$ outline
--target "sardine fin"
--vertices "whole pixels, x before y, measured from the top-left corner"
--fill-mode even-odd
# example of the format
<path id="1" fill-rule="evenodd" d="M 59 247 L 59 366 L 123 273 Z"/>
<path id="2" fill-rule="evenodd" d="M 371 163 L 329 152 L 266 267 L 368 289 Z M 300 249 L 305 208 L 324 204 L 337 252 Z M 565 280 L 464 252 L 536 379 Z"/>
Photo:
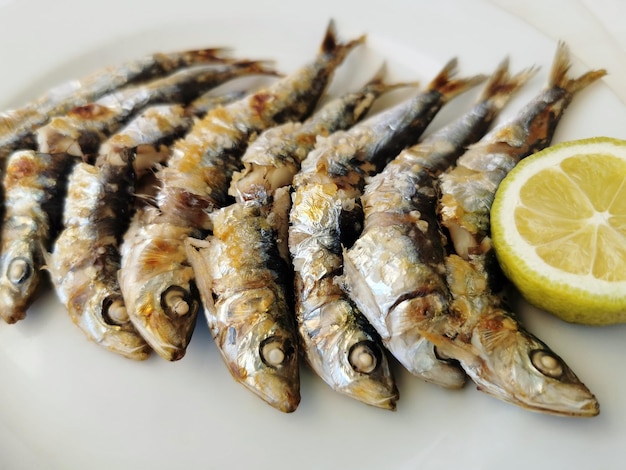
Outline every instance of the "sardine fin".
<path id="1" fill-rule="evenodd" d="M 209 264 L 209 257 L 206 255 L 209 251 L 211 242 L 209 238 L 202 240 L 190 237 L 187 237 L 184 242 L 187 258 L 194 272 L 196 286 L 199 292 L 205 310 L 211 314 L 215 314 L 216 310 L 213 298 L 213 291 L 212 287 L 213 281 Z"/>
<path id="2" fill-rule="evenodd" d="M 419 81 L 387 83 L 384 79 L 387 73 L 387 63 L 383 62 L 372 78 L 367 83 L 364 88 L 368 91 L 373 93 L 378 94 L 404 87 L 419 87 Z"/>

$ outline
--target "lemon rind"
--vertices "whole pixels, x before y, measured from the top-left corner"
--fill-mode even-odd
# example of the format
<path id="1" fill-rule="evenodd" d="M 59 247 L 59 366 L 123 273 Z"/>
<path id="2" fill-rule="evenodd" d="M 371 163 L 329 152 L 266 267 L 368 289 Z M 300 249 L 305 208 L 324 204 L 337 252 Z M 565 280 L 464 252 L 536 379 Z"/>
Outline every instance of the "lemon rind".
<path id="1" fill-rule="evenodd" d="M 612 282 L 601 280 L 590 275 L 584 276 L 566 273 L 547 264 L 536 253 L 534 247 L 524 240 L 515 229 L 514 210 L 521 188 L 530 175 L 534 174 L 538 168 L 544 168 L 557 165 L 565 158 L 575 153 L 587 154 L 592 153 L 610 153 L 626 161 L 626 141 L 608 137 L 595 137 L 556 144 L 522 161 L 512 170 L 502 182 L 496 193 L 492 210 L 492 236 L 496 254 L 504 272 L 516 286 L 522 295 L 532 304 L 557 315 L 567 321 L 589 324 L 602 324 L 626 322 L 626 281 Z"/>

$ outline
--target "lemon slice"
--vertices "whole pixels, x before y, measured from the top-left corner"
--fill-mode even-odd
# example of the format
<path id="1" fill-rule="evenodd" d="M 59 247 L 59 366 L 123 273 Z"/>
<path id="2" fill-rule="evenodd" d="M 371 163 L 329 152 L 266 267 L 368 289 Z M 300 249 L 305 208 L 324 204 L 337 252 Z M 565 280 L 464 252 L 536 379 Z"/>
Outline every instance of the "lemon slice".
<path id="1" fill-rule="evenodd" d="M 491 212 L 492 238 L 496 254 L 504 272 L 529 302 L 567 321 L 593 325 L 601 325 L 626 322 L 626 141 L 603 137 L 597 137 L 554 145 L 522 161 L 505 178 L 498 189 Z"/>

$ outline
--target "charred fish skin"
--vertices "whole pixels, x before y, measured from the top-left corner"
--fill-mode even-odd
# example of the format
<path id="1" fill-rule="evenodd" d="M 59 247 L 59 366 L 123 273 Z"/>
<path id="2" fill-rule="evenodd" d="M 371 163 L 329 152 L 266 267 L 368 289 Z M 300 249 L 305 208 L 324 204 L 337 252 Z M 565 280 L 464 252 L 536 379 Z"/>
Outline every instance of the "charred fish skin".
<path id="1" fill-rule="evenodd" d="M 40 153 L 30 150 L 13 152 L 7 163 L 8 172 L 2 180 L 7 196 L 1 244 L 0 270 L 0 315 L 8 323 L 14 323 L 24 318 L 38 284 L 40 274 L 38 269 L 44 264 L 42 240 L 48 239 L 42 235 L 57 231 L 61 221 L 57 201 L 62 198 L 66 188 L 66 178 L 63 177 L 75 162 L 74 158 L 66 154 L 53 155 Z"/>
<path id="2" fill-rule="evenodd" d="M 63 114 L 77 106 L 81 106 L 94 101 L 103 95 L 126 85 L 156 78 L 186 67 L 209 63 L 230 61 L 224 56 L 228 50 L 221 48 L 202 49 L 153 54 L 102 69 L 84 78 L 67 82 L 54 88 L 45 94 L 22 107 L 0 113 L 0 160 L 4 160 L 12 151 L 20 149 L 35 149 L 36 144 L 32 132 L 46 122 L 50 116 Z"/>
<path id="3" fill-rule="evenodd" d="M 133 327 L 124 311 L 121 293 L 115 282 L 119 266 L 115 254 L 116 241 L 120 236 L 117 218 L 125 212 L 128 202 L 128 196 L 123 189 L 131 185 L 133 180 L 132 156 L 129 152 L 123 156 L 125 165 L 109 165 L 98 168 L 85 163 L 79 163 L 70 175 L 68 187 L 68 199 L 64 211 L 65 228 L 55 243 L 53 251 L 49 257 L 47 266 L 60 301 L 65 305 L 72 320 L 90 339 L 108 349 L 130 359 L 143 360 L 149 356 L 150 348 Z M 107 205 L 101 204 L 106 199 Z"/>
<path id="4" fill-rule="evenodd" d="M 364 217 L 364 230 L 351 248 L 344 250 L 345 273 L 344 278 L 347 291 L 359 309 L 380 334 L 387 349 L 413 374 L 425 380 L 447 388 L 461 388 L 465 382 L 465 375 L 457 365 L 440 360 L 433 345 L 424 338 L 416 325 L 428 317 L 442 314 L 449 305 L 449 292 L 445 282 L 444 253 L 445 236 L 440 232 L 436 210 L 437 193 L 435 177 L 454 163 L 468 145 L 480 139 L 509 99 L 537 70 L 527 69 L 512 77 L 508 73 L 508 60 L 504 60 L 497 68 L 473 107 L 457 120 L 414 146 L 401 152 L 379 173 L 373 176 L 365 188 L 362 198 Z"/>
<path id="5" fill-rule="evenodd" d="M 304 356 L 307 362 L 317 375 L 334 390 L 371 405 L 394 411 L 399 395 L 388 361 L 377 334 L 364 320 L 355 306 L 339 287 L 336 278 L 341 272 L 340 240 L 336 239 L 342 206 L 333 193 L 328 195 L 323 184 L 312 184 L 296 189 L 290 214 L 289 244 L 295 273 L 296 319 Z"/>
<path id="6" fill-rule="evenodd" d="M 3 187 L 6 211 L 1 231 L 0 260 L 0 307 L 5 311 L 4 318 L 12 323 L 23 317 L 39 282 L 39 271 L 43 264 L 43 249 L 49 249 L 50 240 L 55 234 L 47 217 L 49 210 L 62 206 L 63 191 L 56 190 L 55 179 L 61 183 L 67 180 L 67 174 L 70 170 L 71 155 L 87 159 L 92 153 L 96 153 L 100 144 L 110 132 L 116 129 L 134 112 L 154 100 L 161 100 L 182 98 L 191 99 L 208 87 L 212 87 L 243 74 L 267 72 L 263 63 L 245 61 L 224 65 L 219 65 L 207 70 L 203 67 L 193 71 L 185 70 L 174 75 L 111 95 L 104 96 L 101 101 L 75 109 L 66 117 L 59 117 L 37 130 L 40 152 L 36 163 L 26 163 L 24 158 L 36 154 L 18 154 L 6 167 Z M 29 267 L 19 282 L 19 290 L 11 278 L 17 274 L 7 272 L 22 262 Z M 23 179 L 25 167 L 35 165 L 42 178 L 32 174 Z M 17 230 L 16 225 L 18 218 L 21 229 Z M 54 154 L 52 158 L 43 155 Z"/>
<path id="7" fill-rule="evenodd" d="M 100 144 L 109 136 L 120 128 L 125 122 L 139 111 L 152 104 L 176 103 L 185 105 L 206 91 L 235 78 L 248 75 L 273 73 L 265 63 L 245 60 L 228 63 L 220 63 L 184 69 L 173 74 L 139 85 L 125 88 L 103 96 L 95 102 L 73 108 L 65 115 L 55 117 L 35 131 L 39 151 L 50 153 L 67 152 L 89 162 L 97 154 Z"/>
<path id="8" fill-rule="evenodd" d="M 56 186 L 53 180 L 66 181 L 70 168 L 68 156 L 73 155 L 87 159 L 92 158 L 107 135 L 121 126 L 125 119 L 154 100 L 165 101 L 173 99 L 192 99 L 207 87 L 211 88 L 238 76 L 253 73 L 267 73 L 264 63 L 239 61 L 232 64 L 221 64 L 182 71 L 170 76 L 103 97 L 100 101 L 73 110 L 66 117 L 59 117 L 37 130 L 41 158 L 36 162 L 37 170 L 44 176 L 37 178 L 34 174 L 22 180 L 25 162 L 23 154 L 19 154 L 5 169 L 5 184 L 2 188 L 7 212 L 1 231 L 0 272 L 2 276 L 0 283 L 0 306 L 5 312 L 4 318 L 11 322 L 22 319 L 39 282 L 39 271 L 43 263 L 43 250 L 48 249 L 55 231 L 50 232 L 49 221 L 46 216 L 51 209 L 60 206 L 63 193 L 51 188 L 49 194 L 39 193 L 49 186 Z M 15 266 L 19 257 L 29 268 L 17 288 L 8 271 Z M 16 221 L 21 218 L 20 230 L 16 229 Z M 46 207 L 34 207 L 37 201 Z M 42 155 L 54 154 L 59 156 L 52 158 Z"/>
<path id="9" fill-rule="evenodd" d="M 438 206 L 442 224 L 448 230 L 454 249 L 445 259 L 447 281 L 452 297 L 450 315 L 436 319 L 427 333 L 442 354 L 458 360 L 480 390 L 526 409 L 559 415 L 578 416 L 593 416 L 599 414 L 599 405 L 596 399 L 559 356 L 525 329 L 507 305 L 502 293 L 496 286 L 503 284 L 490 241 L 489 212 L 496 188 L 509 170 L 521 159 L 549 144 L 561 116 L 576 93 L 605 75 L 605 70 L 590 71 L 577 78 L 568 77 L 569 64 L 568 49 L 565 44 L 559 42 L 548 86 L 510 122 L 494 129 L 460 158 L 456 168 L 441 176 L 441 195 Z"/>
<path id="10" fill-rule="evenodd" d="M 121 131 L 103 144 L 96 165 L 80 162 L 74 168 L 69 176 L 68 191 L 64 206 L 64 227 L 55 242 L 52 251 L 47 257 L 47 267 L 57 295 L 75 324 L 94 342 L 129 359 L 143 360 L 148 357 L 151 349 L 135 329 L 128 318 L 117 279 L 120 263 L 119 244 L 132 207 L 132 192 L 136 177 L 134 159 L 140 147 L 143 160 L 164 161 L 170 152 L 159 144 L 168 134 L 175 137 L 191 126 L 191 118 L 187 116 L 183 107 L 178 105 L 163 105 L 148 108 Z M 150 168 L 143 162 L 143 172 Z M 149 153 L 147 146 L 154 147 Z"/>
<path id="11" fill-rule="evenodd" d="M 380 338 L 339 285 L 343 267 L 342 245 L 351 245 L 359 231 L 353 223 L 361 220 L 359 199 L 367 176 L 373 173 L 377 165 L 382 166 L 387 158 L 406 146 L 415 142 L 445 102 L 483 80 L 483 76 L 457 80 L 451 77 L 457 64 L 454 60 L 447 64 L 426 89 L 410 100 L 369 118 L 346 131 L 339 131 L 320 141 L 303 162 L 301 170 L 294 178 L 293 203 L 290 214 L 289 247 L 295 272 L 296 302 L 296 319 L 306 360 L 318 375 L 334 390 L 345 393 L 366 403 L 386 409 L 395 409 L 398 394 Z"/>
<path id="12" fill-rule="evenodd" d="M 288 121 L 297 121 L 309 116 L 316 106 L 335 70 L 353 48 L 365 41 L 364 36 L 344 44 L 337 42 L 334 24 L 331 21 L 316 60 L 293 74 L 278 81 L 271 86 L 227 107 L 216 109 L 197 124 L 187 139 L 181 140 L 174 150 L 169 166 L 161 175 L 163 188 L 157 200 L 160 211 L 165 215 L 170 215 L 175 221 L 179 212 L 178 208 L 180 197 L 199 199 L 203 207 L 193 207 L 192 211 L 204 229 L 210 229 L 211 225 L 206 214 L 216 207 L 222 207 L 229 202 L 227 191 L 234 172 L 240 169 L 242 155 L 252 134 Z M 198 165 L 202 170 L 191 174 L 187 170 L 192 166 Z"/>
<path id="13" fill-rule="evenodd" d="M 291 122 L 268 129 L 252 142 L 242 158 L 244 170 L 233 178 L 230 189 L 237 202 L 212 214 L 213 233 L 195 249 L 188 250 L 188 256 L 194 270 L 210 329 L 233 377 L 280 410 L 291 413 L 299 403 L 297 358 L 298 340 L 293 315 L 291 263 L 287 243 L 290 196 L 288 187 L 302 160 L 314 145 L 318 135 L 326 135 L 340 128 L 348 128 L 362 118 L 381 94 L 403 84 L 384 84 L 382 70 L 359 91 L 349 93 L 329 102 L 302 124 Z M 270 346 L 272 356 L 281 358 L 281 363 L 271 364 L 269 354 L 263 351 Z M 283 371 L 282 379 L 276 379 L 277 370 Z M 282 364 L 287 358 L 294 363 Z M 190 238 L 189 247 L 195 242 Z"/>
<path id="14" fill-rule="evenodd" d="M 194 269 L 210 329 L 226 365 L 234 378 L 275 408 L 286 413 L 295 411 L 300 401 L 298 347 L 287 276 L 289 268 L 285 260 L 280 256 L 275 242 L 277 234 L 281 229 L 274 226 L 276 219 L 263 210 L 269 208 L 254 200 L 229 206 L 213 213 L 215 221 L 214 235 L 206 241 L 188 240 L 189 259 Z"/>
<path id="15" fill-rule="evenodd" d="M 446 258 L 447 281 L 453 297 L 451 309 L 453 317 L 445 322 L 435 323 L 435 328 L 427 333 L 442 354 L 458 360 L 479 390 L 503 401 L 533 411 L 556 415 L 578 417 L 591 417 L 600 413 L 597 399 L 579 379 L 562 358 L 547 345 L 524 328 L 500 295 L 492 292 L 490 285 L 501 280 L 493 278 L 501 274 L 490 270 L 489 265 L 496 262 L 487 255 L 473 255 L 467 260 L 453 254 Z"/>
<path id="16" fill-rule="evenodd" d="M 75 166 L 70 177 L 65 205 L 65 225 L 54 244 L 53 251 L 47 257 L 47 267 L 57 294 L 65 306 L 72 320 L 89 339 L 113 352 L 132 359 L 142 360 L 148 357 L 150 348 L 134 328 L 127 314 L 117 277 L 120 266 L 119 246 L 133 210 L 133 196 L 136 180 L 169 157 L 169 144 L 191 127 L 193 120 L 189 108 L 178 105 L 156 105 L 147 108 L 103 144 L 94 165 L 82 162 Z M 193 112 L 201 112 L 240 98 L 241 91 L 201 98 L 202 110 L 194 103 Z"/>
<path id="17" fill-rule="evenodd" d="M 338 42 L 333 21 L 329 26 L 316 59 L 292 74 L 278 80 L 268 87 L 228 106 L 220 107 L 207 113 L 192 129 L 186 137 L 175 144 L 168 166 L 157 174 L 161 187 L 156 197 L 156 207 L 139 211 L 133 221 L 122 246 L 122 268 L 120 272 L 120 282 L 131 320 L 159 355 L 168 360 L 177 360 L 183 357 L 194 328 L 199 304 L 192 285 L 193 271 L 187 260 L 184 240 L 190 236 L 201 238 L 211 226 L 208 214 L 213 210 L 228 203 L 228 188 L 233 172 L 240 168 L 240 158 L 251 136 L 281 122 L 303 119 L 313 110 L 336 69 L 352 49 L 364 41 L 364 37 L 345 43 Z"/>
<path id="18" fill-rule="evenodd" d="M 270 198 L 276 189 L 290 185 L 295 174 L 299 171 L 301 162 L 313 148 L 317 139 L 328 135 L 337 130 L 347 129 L 362 119 L 370 109 L 376 99 L 384 93 L 397 88 L 415 84 L 399 83 L 389 84 L 384 81 L 386 69 L 384 65 L 367 84 L 359 90 L 351 92 L 330 101 L 302 123 L 290 122 L 268 129 L 252 142 L 242 157 L 243 169 L 239 172 L 235 172 L 228 192 L 239 201 Z"/>

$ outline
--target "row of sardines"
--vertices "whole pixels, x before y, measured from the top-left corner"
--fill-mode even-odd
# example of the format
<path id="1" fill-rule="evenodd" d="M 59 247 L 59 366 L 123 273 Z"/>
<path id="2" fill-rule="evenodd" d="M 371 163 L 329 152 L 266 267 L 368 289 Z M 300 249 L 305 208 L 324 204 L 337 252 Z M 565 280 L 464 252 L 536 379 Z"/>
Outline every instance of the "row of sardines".
<path id="1" fill-rule="evenodd" d="M 519 160 L 547 146 L 562 115 L 575 93 L 606 74 L 602 69 L 570 78 L 567 46 L 559 43 L 547 86 L 509 122 L 489 130 L 505 103 L 537 70 L 532 67 L 511 75 L 504 60 L 490 76 L 456 77 L 456 60 L 448 62 L 429 84 L 398 105 L 367 115 L 372 105 L 383 93 L 407 84 L 385 82 L 383 69 L 361 88 L 319 105 L 335 70 L 364 37 L 342 43 L 331 20 L 316 57 L 291 74 L 272 79 L 263 89 L 215 93 L 216 86 L 246 75 L 276 75 L 268 62 L 234 59 L 221 48 L 151 55 L 58 87 L 25 106 L 0 114 L 0 153 L 3 164 L 3 214 L 0 267 L 0 315 L 10 324 L 24 318 L 42 275 L 47 275 L 74 323 L 94 342 L 129 359 L 143 360 L 153 351 L 171 362 L 183 358 L 200 310 L 233 377 L 276 409 L 292 413 L 300 402 L 299 361 L 304 360 L 332 389 L 370 405 L 394 410 L 399 396 L 389 363 L 390 354 L 415 376 L 444 388 L 459 389 L 470 377 L 482 392 L 531 410 L 570 416 L 595 416 L 600 410 L 596 399 L 557 354 L 522 326 L 496 286 L 503 286 L 489 238 L 489 211 L 498 183 Z M 484 88 L 468 113 L 422 139 L 422 133 L 446 103 L 478 84 Z M 153 193 L 141 191 L 140 182 L 152 177 Z"/>

